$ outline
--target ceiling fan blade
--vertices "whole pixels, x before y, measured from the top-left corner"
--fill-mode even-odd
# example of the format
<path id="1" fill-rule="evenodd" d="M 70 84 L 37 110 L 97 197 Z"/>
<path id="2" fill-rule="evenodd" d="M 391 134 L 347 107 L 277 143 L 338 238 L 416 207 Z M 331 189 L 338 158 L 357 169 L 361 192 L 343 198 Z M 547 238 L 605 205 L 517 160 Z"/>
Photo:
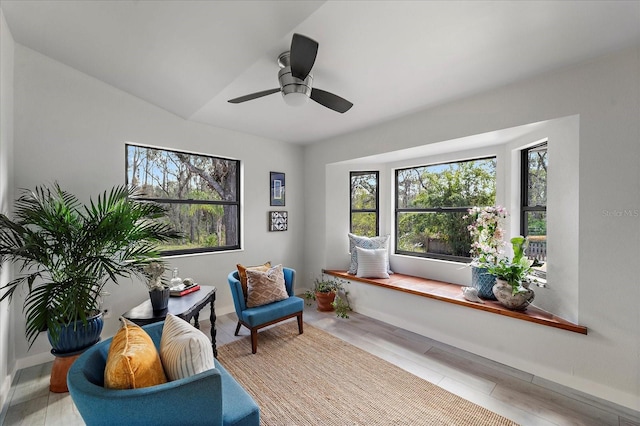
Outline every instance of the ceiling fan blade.
<path id="1" fill-rule="evenodd" d="M 276 88 L 274 89 L 265 90 L 263 91 L 254 93 L 236 98 L 227 101 L 230 103 L 234 103 L 235 104 L 244 102 L 265 96 L 275 93 L 280 92 L 280 88 Z"/>
<path id="2" fill-rule="evenodd" d="M 353 104 L 345 99 L 338 96 L 329 92 L 319 89 L 313 88 L 310 96 L 312 100 L 328 108 L 338 112 L 343 113 L 349 110 L 353 105 Z"/>
<path id="3" fill-rule="evenodd" d="M 290 51 L 290 64 L 292 76 L 302 80 L 306 78 L 310 72 L 314 64 L 316 57 L 319 43 L 303 35 L 297 33 L 293 35 Z"/>

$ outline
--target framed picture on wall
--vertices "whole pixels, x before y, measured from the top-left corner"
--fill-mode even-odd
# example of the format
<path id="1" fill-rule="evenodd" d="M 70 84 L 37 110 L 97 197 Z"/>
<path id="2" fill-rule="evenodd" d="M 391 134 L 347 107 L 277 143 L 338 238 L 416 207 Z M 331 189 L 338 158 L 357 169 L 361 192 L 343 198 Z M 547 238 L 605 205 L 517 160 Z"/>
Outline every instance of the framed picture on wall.
<path id="1" fill-rule="evenodd" d="M 270 172 L 270 206 L 285 206 L 285 174 L 281 172 Z"/>
<path id="2" fill-rule="evenodd" d="M 285 211 L 269 211 L 269 231 L 287 231 L 288 227 L 288 213 Z"/>

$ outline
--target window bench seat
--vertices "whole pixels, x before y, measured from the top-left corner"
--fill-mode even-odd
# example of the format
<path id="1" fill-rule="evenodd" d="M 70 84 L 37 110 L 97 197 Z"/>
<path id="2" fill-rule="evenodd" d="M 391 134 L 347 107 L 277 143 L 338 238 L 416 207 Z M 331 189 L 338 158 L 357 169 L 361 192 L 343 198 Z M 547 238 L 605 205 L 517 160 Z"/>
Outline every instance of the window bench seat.
<path id="1" fill-rule="evenodd" d="M 462 297 L 461 285 L 396 273 L 392 274 L 389 279 L 360 278 L 341 270 L 322 270 L 325 274 L 351 281 L 357 281 L 390 289 L 459 305 L 492 313 L 507 316 L 518 319 L 587 335 L 587 328 L 570 322 L 531 305 L 524 311 L 514 311 L 506 308 L 496 301 L 485 300 L 483 304 L 468 301 Z"/>

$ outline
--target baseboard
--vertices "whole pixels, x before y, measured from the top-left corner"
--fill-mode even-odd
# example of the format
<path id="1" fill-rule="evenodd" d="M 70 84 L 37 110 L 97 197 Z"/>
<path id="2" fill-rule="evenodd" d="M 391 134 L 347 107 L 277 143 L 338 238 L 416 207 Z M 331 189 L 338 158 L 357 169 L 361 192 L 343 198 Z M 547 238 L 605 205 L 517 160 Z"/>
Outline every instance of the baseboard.
<path id="1" fill-rule="evenodd" d="M 25 357 L 16 360 L 16 371 L 53 361 L 55 357 L 49 352 L 41 353 Z"/>
<path id="2" fill-rule="evenodd" d="M 640 412 L 632 409 L 581 391 L 537 376 L 534 376 L 532 383 L 563 395 L 588 404 L 636 422 L 640 423 Z"/>

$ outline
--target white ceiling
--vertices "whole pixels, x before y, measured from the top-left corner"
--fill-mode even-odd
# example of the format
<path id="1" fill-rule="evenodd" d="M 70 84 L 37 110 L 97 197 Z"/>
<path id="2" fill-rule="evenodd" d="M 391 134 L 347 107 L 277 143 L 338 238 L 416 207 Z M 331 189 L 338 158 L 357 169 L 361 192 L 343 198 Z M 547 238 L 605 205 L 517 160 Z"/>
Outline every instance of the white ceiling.
<path id="1" fill-rule="evenodd" d="M 434 105 L 457 99 L 640 43 L 640 1 L 184 1 L 26 1 L 0 0 L 0 4 L 15 41 L 189 120 L 294 143 L 310 143 L 369 126 Z M 226 100 L 254 92 L 277 87 L 277 55 L 288 50 L 294 31 L 319 41 L 319 51 L 313 71 L 314 86 L 334 93 L 355 103 L 353 109 L 342 115 L 312 102 L 298 108 L 286 105 L 279 93 L 241 104 L 230 104 Z"/>

